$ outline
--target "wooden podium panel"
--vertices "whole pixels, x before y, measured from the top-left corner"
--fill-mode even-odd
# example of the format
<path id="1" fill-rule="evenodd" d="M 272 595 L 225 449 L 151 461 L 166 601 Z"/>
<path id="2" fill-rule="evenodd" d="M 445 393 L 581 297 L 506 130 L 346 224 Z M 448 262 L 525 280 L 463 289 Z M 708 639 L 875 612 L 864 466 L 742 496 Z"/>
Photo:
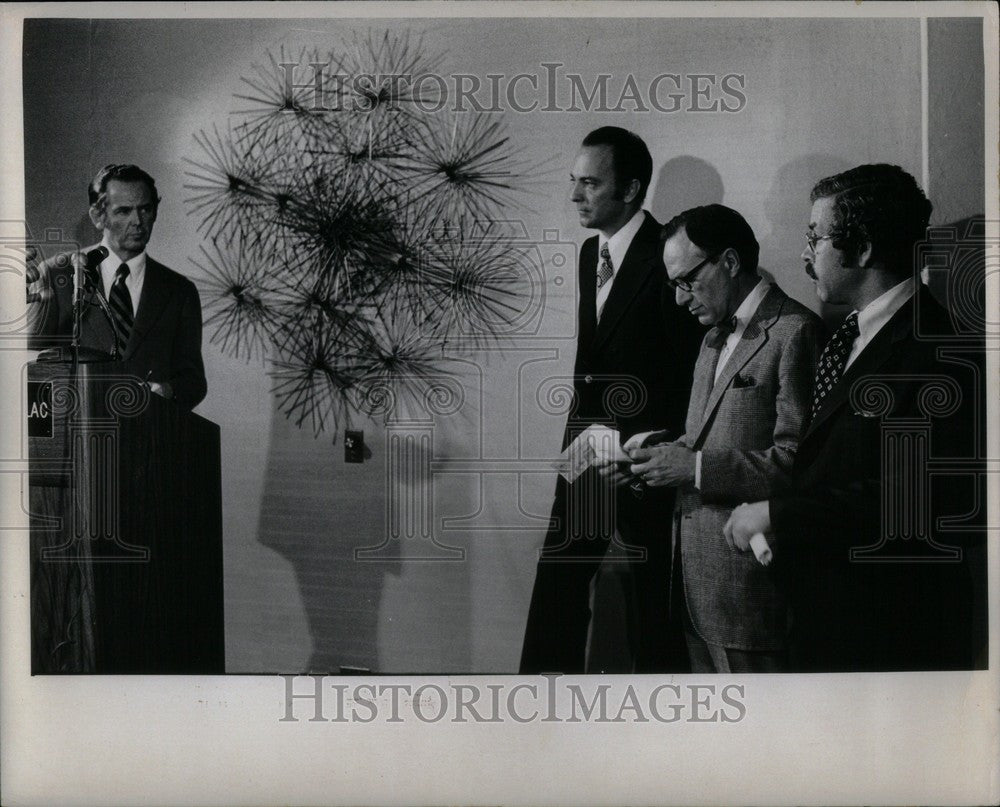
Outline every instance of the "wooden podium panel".
<path id="1" fill-rule="evenodd" d="M 31 534 L 32 673 L 224 673 L 223 579 L 221 521 L 220 434 L 218 426 L 154 394 L 122 363 L 79 364 L 75 374 L 67 362 L 35 362 L 28 367 L 29 405 L 49 415 L 29 427 Z"/>

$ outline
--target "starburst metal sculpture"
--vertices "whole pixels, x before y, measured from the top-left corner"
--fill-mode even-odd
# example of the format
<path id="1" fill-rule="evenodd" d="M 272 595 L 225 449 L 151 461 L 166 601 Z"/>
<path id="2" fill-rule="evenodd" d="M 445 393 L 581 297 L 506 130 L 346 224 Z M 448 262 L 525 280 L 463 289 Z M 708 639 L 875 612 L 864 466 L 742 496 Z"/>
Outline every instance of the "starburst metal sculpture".
<path id="1" fill-rule="evenodd" d="M 188 213 L 200 219 L 199 231 L 212 242 L 195 262 L 204 276 L 211 341 L 235 358 L 268 360 L 279 407 L 299 427 L 336 434 L 345 419 L 388 413 L 387 401 L 421 400 L 443 374 L 454 372 L 458 352 L 494 348 L 515 330 L 534 298 L 525 287 L 530 250 L 487 225 L 521 204 L 533 169 L 520 158 L 497 115 L 426 114 L 430 90 L 440 85 L 416 80 L 437 70 L 443 57 L 428 56 L 421 40 L 404 35 L 367 33 L 324 55 L 303 49 L 295 56 L 282 49 L 244 78 L 233 123 L 223 131 L 215 127 L 194 135 L 199 155 L 188 160 Z"/>

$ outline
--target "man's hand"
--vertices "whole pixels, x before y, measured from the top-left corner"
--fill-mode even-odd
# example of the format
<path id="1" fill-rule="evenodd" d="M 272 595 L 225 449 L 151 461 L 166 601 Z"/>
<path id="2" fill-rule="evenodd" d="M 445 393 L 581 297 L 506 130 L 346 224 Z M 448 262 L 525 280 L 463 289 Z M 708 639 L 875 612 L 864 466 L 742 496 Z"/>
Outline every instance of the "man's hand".
<path id="1" fill-rule="evenodd" d="M 628 466 L 622 463 L 611 461 L 597 467 L 600 475 L 605 482 L 611 485 L 619 487 L 624 487 L 629 486 L 636 481 L 635 477 L 627 471 Z"/>
<path id="2" fill-rule="evenodd" d="M 623 450 L 631 456 L 632 451 L 640 448 L 645 440 L 657 432 L 651 431 L 646 431 L 635 434 L 628 438 L 622 445 Z"/>
<path id="3" fill-rule="evenodd" d="M 724 527 L 724 535 L 729 546 L 744 551 L 748 549 L 750 540 L 757 532 L 767 537 L 772 532 L 772 528 L 769 512 L 769 501 L 765 500 L 750 504 L 744 503 L 734 510 Z"/>
<path id="4" fill-rule="evenodd" d="M 630 468 L 631 474 L 641 478 L 649 487 L 670 486 L 679 486 L 693 483 L 695 476 L 695 452 L 678 443 L 668 443 L 647 448 L 638 448 L 629 452 L 634 464 Z"/>
<path id="5" fill-rule="evenodd" d="M 39 268 L 42 256 L 39 249 L 34 244 L 26 244 L 24 256 L 25 266 L 26 302 L 29 304 L 42 302 L 52 296 L 52 291 L 48 286 L 39 282 L 41 275 Z"/>
<path id="6" fill-rule="evenodd" d="M 171 384 L 168 382 L 147 382 L 150 390 L 154 393 L 168 399 L 173 398 L 173 392 Z"/>

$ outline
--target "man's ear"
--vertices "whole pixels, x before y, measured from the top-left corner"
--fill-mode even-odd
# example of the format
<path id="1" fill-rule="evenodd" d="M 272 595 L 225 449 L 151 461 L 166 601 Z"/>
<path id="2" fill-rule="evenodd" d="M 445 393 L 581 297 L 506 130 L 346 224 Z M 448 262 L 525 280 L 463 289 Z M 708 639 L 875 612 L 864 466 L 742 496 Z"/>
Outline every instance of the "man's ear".
<path id="1" fill-rule="evenodd" d="M 860 241 L 856 248 L 856 260 L 859 267 L 865 269 L 871 268 L 875 261 L 874 251 L 870 241 Z"/>
<path id="2" fill-rule="evenodd" d="M 738 253 L 732 248 L 727 248 L 723 254 L 723 261 L 730 277 L 736 277 L 739 273 L 741 269 L 741 263 Z"/>
<path id="3" fill-rule="evenodd" d="M 623 201 L 629 205 L 637 199 L 641 188 L 641 184 L 638 179 L 633 179 L 624 187 Z"/>
<path id="4" fill-rule="evenodd" d="M 94 227 L 99 230 L 104 230 L 105 218 L 104 210 L 96 204 L 90 206 L 88 213 L 90 219 Z"/>

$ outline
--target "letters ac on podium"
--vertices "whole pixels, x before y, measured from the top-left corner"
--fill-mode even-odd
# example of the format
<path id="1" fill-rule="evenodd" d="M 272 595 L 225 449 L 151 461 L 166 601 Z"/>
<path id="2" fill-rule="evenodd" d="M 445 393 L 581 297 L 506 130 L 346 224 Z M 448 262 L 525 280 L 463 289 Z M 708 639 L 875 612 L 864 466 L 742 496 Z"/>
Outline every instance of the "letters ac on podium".
<path id="1" fill-rule="evenodd" d="M 220 427 L 152 393 L 140 376 L 131 374 L 128 362 L 66 361 L 33 361 L 27 368 L 27 401 L 31 551 L 31 639 L 32 673 L 171 673 L 224 674 L 223 577 L 221 527 Z"/>

